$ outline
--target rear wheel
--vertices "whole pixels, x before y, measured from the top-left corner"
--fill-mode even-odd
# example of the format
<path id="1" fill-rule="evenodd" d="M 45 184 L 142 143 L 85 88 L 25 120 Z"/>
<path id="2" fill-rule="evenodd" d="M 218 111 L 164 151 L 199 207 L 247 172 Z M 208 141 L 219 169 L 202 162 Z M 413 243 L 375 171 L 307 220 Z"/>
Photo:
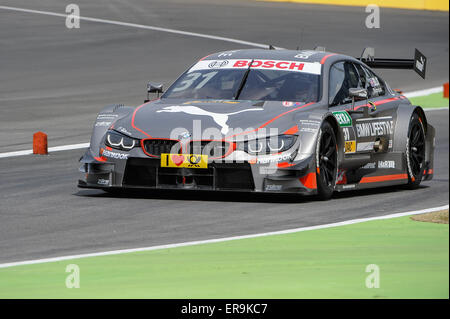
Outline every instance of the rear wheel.
<path id="1" fill-rule="evenodd" d="M 329 199 L 333 193 L 336 181 L 337 173 L 337 163 L 338 153 L 337 140 L 333 129 L 330 123 L 324 122 L 321 127 L 316 153 L 317 183 L 318 195 L 320 199 L 325 200 Z"/>
<path id="2" fill-rule="evenodd" d="M 413 189 L 418 188 L 422 180 L 425 161 L 425 133 L 424 128 L 422 122 L 420 118 L 416 113 L 411 116 L 409 127 L 407 141 L 406 154 L 408 177 L 408 188 Z"/>

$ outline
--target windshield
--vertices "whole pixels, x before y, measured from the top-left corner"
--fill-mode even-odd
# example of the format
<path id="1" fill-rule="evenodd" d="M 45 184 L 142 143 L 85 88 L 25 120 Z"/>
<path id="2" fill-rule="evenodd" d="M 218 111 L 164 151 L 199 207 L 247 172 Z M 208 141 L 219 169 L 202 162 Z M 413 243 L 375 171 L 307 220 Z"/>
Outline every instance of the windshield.
<path id="1" fill-rule="evenodd" d="M 218 99 L 229 100 L 233 99 L 248 100 L 314 102 L 318 100 L 319 94 L 320 66 L 316 66 L 304 68 L 304 63 L 288 61 L 252 60 L 244 60 L 235 62 L 226 60 L 208 60 L 199 62 L 181 76 L 167 91 L 162 98 L 194 99 Z"/>

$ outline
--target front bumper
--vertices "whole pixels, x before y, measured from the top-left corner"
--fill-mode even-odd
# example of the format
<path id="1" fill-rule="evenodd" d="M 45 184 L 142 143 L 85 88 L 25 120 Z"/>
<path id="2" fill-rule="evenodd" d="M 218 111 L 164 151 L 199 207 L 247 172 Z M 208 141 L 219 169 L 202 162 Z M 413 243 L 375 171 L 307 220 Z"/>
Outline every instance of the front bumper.
<path id="1" fill-rule="evenodd" d="M 160 160 L 156 158 L 131 157 L 124 160 L 110 159 L 106 162 L 100 162 L 90 157 L 88 153 L 80 160 L 83 164 L 80 170 L 85 174 L 83 179 L 79 179 L 78 188 L 115 189 L 119 188 L 128 189 L 175 189 L 221 191 L 258 192 L 315 194 L 316 188 L 304 183 L 304 177 L 315 171 L 314 161 L 309 157 L 288 167 L 278 167 L 277 164 L 271 166 L 246 162 L 210 162 L 207 169 L 172 168 L 160 167 Z"/>

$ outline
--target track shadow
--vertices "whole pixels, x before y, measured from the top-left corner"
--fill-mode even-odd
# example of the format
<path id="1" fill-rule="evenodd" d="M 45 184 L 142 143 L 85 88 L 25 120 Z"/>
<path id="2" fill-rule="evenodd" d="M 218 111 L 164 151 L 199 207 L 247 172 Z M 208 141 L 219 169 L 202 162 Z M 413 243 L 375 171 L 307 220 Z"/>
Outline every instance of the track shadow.
<path id="1" fill-rule="evenodd" d="M 101 190 L 87 189 L 82 189 L 72 195 L 83 197 L 102 198 L 122 198 L 171 200 L 196 201 L 233 202 L 295 203 L 304 203 L 315 202 L 319 203 L 322 201 L 316 196 L 303 196 L 299 194 L 254 193 L 246 192 L 238 192 L 230 191 L 222 192 L 191 190 L 119 190 L 113 193 L 109 193 Z M 387 187 L 377 188 L 372 189 L 342 192 L 333 194 L 332 200 L 345 199 L 351 197 L 373 196 L 391 193 L 395 193 L 412 192 L 405 187 L 400 186 L 391 186 Z M 425 189 L 429 187 L 420 185 L 420 189 Z"/>
<path id="2" fill-rule="evenodd" d="M 296 194 L 257 193 L 228 191 L 224 192 L 204 191 L 195 190 L 128 190 L 111 193 L 108 193 L 101 190 L 81 190 L 72 195 L 87 197 L 110 198 L 124 198 L 147 199 L 170 200 L 195 201 L 240 202 L 256 202 L 279 203 L 303 203 L 317 200 L 316 196 L 303 196 Z"/>

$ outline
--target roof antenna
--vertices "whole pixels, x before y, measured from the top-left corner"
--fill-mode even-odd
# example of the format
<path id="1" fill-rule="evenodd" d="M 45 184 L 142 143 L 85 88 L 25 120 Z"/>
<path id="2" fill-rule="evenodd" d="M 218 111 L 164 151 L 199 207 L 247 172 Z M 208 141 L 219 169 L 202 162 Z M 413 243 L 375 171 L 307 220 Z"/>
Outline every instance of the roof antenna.
<path id="1" fill-rule="evenodd" d="M 373 61 L 375 56 L 375 49 L 372 47 L 366 47 L 361 54 L 360 59 L 360 60 Z"/>
<path id="2" fill-rule="evenodd" d="M 275 47 L 270 44 L 269 46 L 269 50 L 275 50 Z"/>

